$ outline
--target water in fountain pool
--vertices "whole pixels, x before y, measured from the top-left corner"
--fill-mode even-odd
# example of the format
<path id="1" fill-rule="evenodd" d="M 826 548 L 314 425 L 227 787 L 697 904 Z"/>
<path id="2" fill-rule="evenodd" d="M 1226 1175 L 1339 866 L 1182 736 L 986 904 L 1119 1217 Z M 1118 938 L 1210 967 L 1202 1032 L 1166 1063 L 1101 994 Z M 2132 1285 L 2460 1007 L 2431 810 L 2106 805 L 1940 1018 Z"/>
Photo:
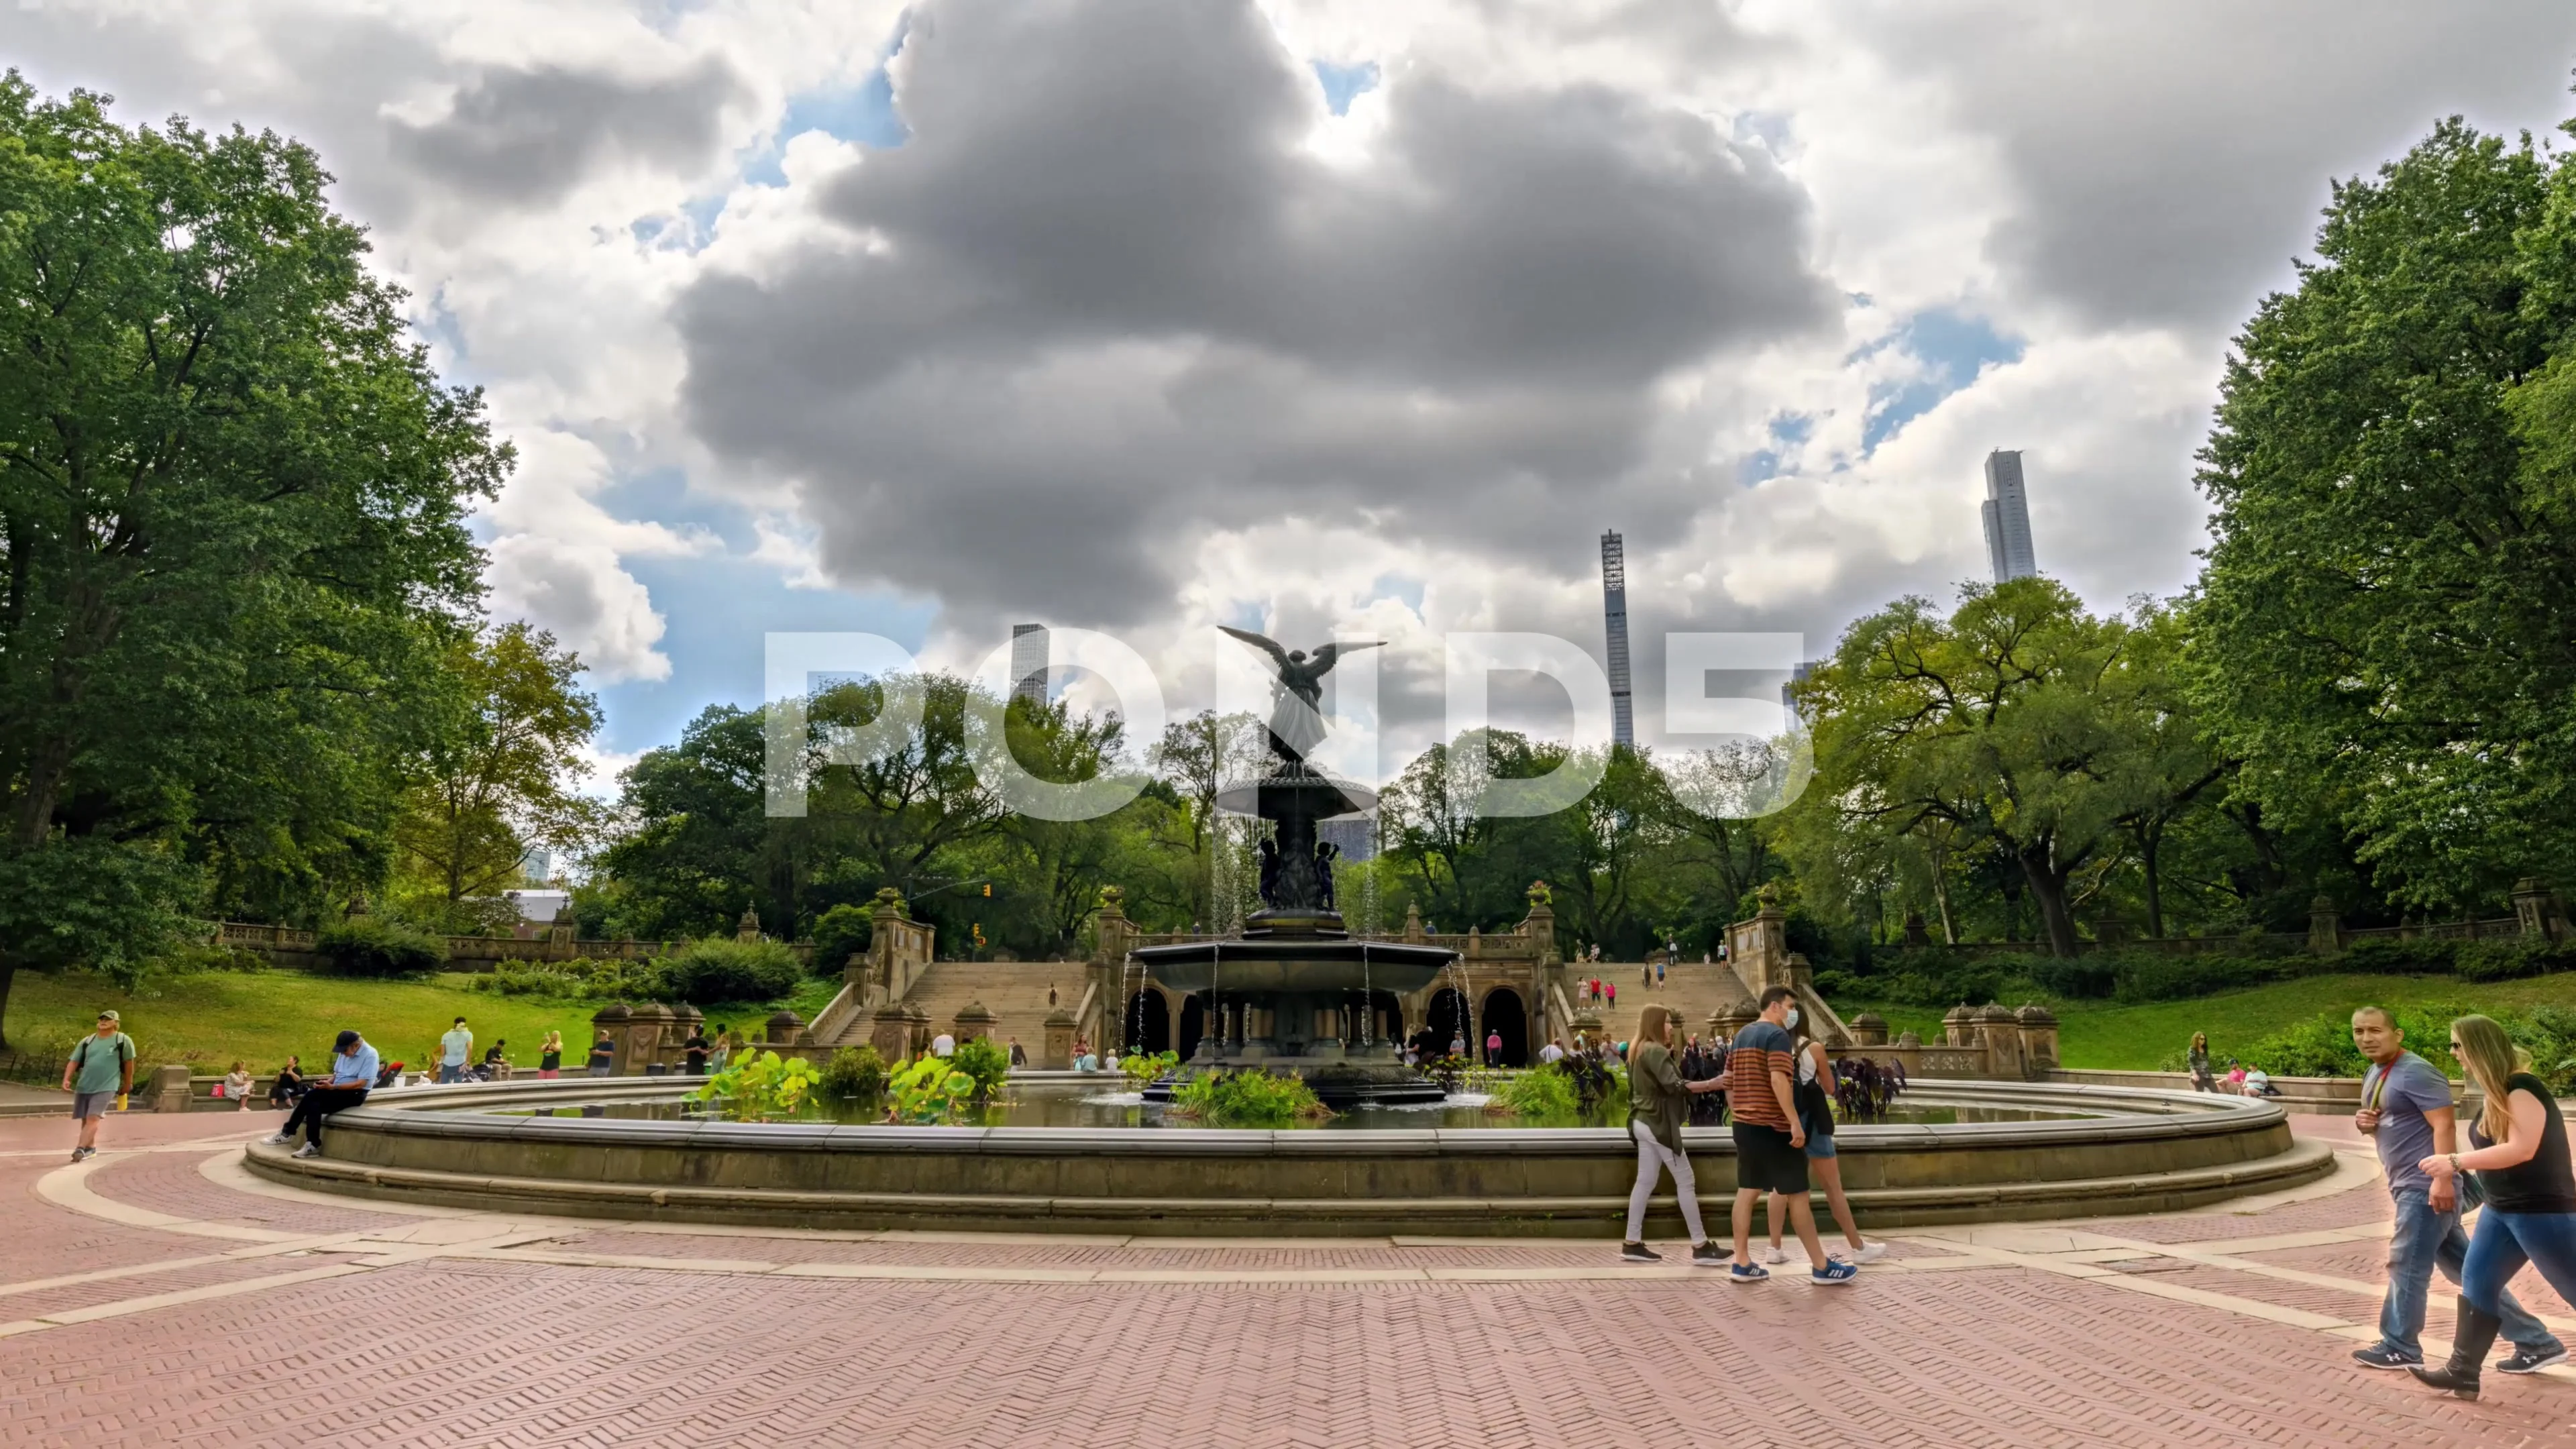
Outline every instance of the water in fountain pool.
<path id="1" fill-rule="evenodd" d="M 1204 1129 L 1208 1124 L 1144 1102 L 1140 1093 L 1129 1091 L 1065 1092 L 1051 1091 L 1021 1093 L 983 1109 L 968 1125 L 1012 1127 Z M 1491 1129 L 1625 1127 L 1625 1111 L 1597 1112 L 1561 1119 L 1536 1119 L 1488 1113 L 1485 1094 L 1456 1093 L 1435 1104 L 1358 1107 L 1325 1120 L 1292 1124 L 1292 1130 Z M 1888 1122 L 1923 1124 L 2062 1120 L 2101 1115 L 2068 1110 L 2032 1110 L 1946 1102 L 1927 1096 L 1898 1102 L 1887 1114 Z M 698 1104 L 666 1100 L 609 1102 L 602 1109 L 570 1105 L 509 1111 L 495 1115 L 603 1116 L 639 1120 L 679 1120 L 701 1115 Z M 876 1123 L 882 1108 L 857 1104 L 813 1102 L 799 1120 L 863 1125 Z"/>

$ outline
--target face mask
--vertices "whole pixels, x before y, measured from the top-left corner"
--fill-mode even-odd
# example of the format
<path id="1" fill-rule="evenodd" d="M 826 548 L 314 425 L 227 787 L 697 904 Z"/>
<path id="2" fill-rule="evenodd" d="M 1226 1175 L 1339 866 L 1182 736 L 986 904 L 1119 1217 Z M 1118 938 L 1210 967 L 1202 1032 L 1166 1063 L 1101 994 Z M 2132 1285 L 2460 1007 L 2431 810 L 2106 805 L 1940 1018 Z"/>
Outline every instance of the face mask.
<path id="1" fill-rule="evenodd" d="M 1784 1022 L 1785 1027 L 1793 1030 L 1798 1026 L 1800 1019 L 1800 1011 L 1793 1006 L 1787 1013 Z"/>

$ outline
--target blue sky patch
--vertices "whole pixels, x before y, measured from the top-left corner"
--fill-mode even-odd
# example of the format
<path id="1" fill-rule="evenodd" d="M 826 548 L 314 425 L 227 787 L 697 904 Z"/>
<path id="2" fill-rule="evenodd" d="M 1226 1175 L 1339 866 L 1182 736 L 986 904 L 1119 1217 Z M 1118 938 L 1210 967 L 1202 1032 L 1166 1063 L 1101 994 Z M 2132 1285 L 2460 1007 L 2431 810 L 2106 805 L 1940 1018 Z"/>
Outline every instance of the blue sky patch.
<path id="1" fill-rule="evenodd" d="M 1887 340 L 1856 354 L 1856 358 L 1892 347 L 1908 353 L 1926 365 L 1927 376 L 1908 382 L 1878 384 L 1871 389 L 1862 442 L 1864 456 L 1948 396 L 1970 385 L 1986 365 L 2009 365 L 2023 357 L 2023 342 L 2000 334 L 1984 319 L 1954 309 L 1940 308 L 1918 313 Z"/>
<path id="2" fill-rule="evenodd" d="M 1377 87 L 1382 77 L 1375 62 L 1362 62 L 1355 65 L 1341 65 L 1317 59 L 1311 63 L 1332 113 L 1337 116 L 1346 115 L 1356 97 Z"/>
<path id="3" fill-rule="evenodd" d="M 1738 465 L 1738 483 L 1750 487 L 1778 475 L 1785 452 L 1802 446 L 1812 437 L 1816 419 L 1808 414 L 1784 413 L 1773 418 L 1768 427 L 1769 445 L 1745 457 Z"/>

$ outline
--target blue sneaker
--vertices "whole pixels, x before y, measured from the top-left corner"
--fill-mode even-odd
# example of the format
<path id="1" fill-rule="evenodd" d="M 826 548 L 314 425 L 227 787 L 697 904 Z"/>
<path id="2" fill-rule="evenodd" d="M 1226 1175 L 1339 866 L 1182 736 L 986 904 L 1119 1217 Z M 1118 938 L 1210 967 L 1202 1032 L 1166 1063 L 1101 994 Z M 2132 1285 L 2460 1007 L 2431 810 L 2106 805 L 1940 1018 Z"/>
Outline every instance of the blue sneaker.
<path id="1" fill-rule="evenodd" d="M 1729 1281 L 1738 1284 L 1754 1283 L 1767 1280 L 1770 1275 L 1767 1269 L 1758 1264 L 1746 1262 L 1738 1262 L 1729 1267 Z"/>
<path id="2" fill-rule="evenodd" d="M 1811 1271 L 1811 1282 L 1820 1286 L 1838 1285 L 1849 1282 L 1858 1276 L 1859 1268 L 1853 1263 L 1830 1259 L 1825 1267 Z"/>

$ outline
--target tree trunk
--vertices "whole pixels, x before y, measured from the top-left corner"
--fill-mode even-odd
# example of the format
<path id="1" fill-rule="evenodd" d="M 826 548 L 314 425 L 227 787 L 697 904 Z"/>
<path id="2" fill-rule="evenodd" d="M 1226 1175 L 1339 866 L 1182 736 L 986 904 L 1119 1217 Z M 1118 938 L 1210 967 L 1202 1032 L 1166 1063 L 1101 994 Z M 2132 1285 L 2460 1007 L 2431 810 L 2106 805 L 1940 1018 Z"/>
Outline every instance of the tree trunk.
<path id="1" fill-rule="evenodd" d="M 8 1049 L 8 1044 L 5 1034 L 5 1019 L 7 1003 L 17 970 L 16 962 L 4 953 L 0 953 L 0 1050 Z"/>
<path id="2" fill-rule="evenodd" d="M 2021 862 L 2031 895 L 2036 903 L 2047 942 L 2053 955 L 2070 959 L 2077 955 L 2079 947 L 2075 925 L 2067 903 L 2065 886 L 2067 874 L 2054 868 L 2049 862 L 2044 848 L 2035 847 L 2022 851 Z"/>
<path id="3" fill-rule="evenodd" d="M 2163 939 L 2166 933 L 2162 914 L 2159 857 L 2161 838 L 2161 827 L 2140 831 L 2140 842 L 2148 936 L 2152 939 Z"/>

